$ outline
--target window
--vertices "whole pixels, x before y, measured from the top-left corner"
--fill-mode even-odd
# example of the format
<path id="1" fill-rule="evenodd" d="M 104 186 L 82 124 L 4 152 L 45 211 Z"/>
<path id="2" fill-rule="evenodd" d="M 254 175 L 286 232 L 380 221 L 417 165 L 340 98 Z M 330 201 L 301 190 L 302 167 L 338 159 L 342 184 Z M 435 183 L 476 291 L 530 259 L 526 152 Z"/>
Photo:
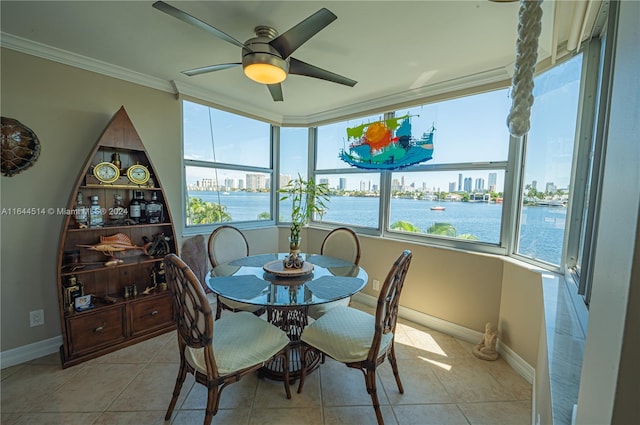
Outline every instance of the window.
<path id="1" fill-rule="evenodd" d="M 271 129 L 269 124 L 191 102 L 183 101 L 183 137 L 185 177 L 186 227 L 226 222 L 237 222 L 267 220 L 272 220 L 271 184 L 273 175 L 271 155 Z M 250 149 L 239 149 L 239 146 L 250 146 Z"/>
<path id="2" fill-rule="evenodd" d="M 381 173 L 358 169 L 351 166 L 339 158 L 339 152 L 343 149 L 348 149 L 347 134 L 347 128 L 355 127 L 363 123 L 377 121 L 382 117 L 378 115 L 349 120 L 318 127 L 316 135 L 315 180 L 320 183 L 327 183 L 331 190 L 331 195 L 327 213 L 321 218 L 317 217 L 316 220 L 328 223 L 344 225 L 355 227 L 380 229 L 380 197 Z"/>
<path id="3" fill-rule="evenodd" d="M 567 216 L 567 208 L 571 193 L 570 187 L 580 86 L 582 55 L 579 55 L 555 67 L 536 77 L 534 81 L 534 102 L 531 113 L 530 129 L 525 139 L 524 169 L 522 181 L 522 198 L 517 239 L 517 253 L 535 260 L 560 267 L 563 261 L 562 256 Z"/>
<path id="4" fill-rule="evenodd" d="M 290 180 L 295 179 L 300 175 L 303 179 L 307 179 L 308 170 L 309 148 L 309 128 L 279 127 L 279 184 L 278 189 L 287 185 Z M 279 214 L 278 221 L 289 222 L 291 211 L 291 199 L 283 201 L 279 201 Z"/>

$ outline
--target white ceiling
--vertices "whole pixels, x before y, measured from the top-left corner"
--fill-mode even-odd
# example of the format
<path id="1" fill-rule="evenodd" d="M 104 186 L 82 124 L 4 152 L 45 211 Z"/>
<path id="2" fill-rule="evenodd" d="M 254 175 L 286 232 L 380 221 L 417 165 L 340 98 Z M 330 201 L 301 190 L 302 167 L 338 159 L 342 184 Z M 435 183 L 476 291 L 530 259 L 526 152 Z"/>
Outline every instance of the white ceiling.
<path id="1" fill-rule="evenodd" d="M 172 5 L 204 21 L 243 42 L 254 36 L 255 25 L 270 25 L 282 33 L 322 7 L 330 9 L 338 18 L 292 54 L 298 59 L 356 80 L 358 84 L 352 88 L 308 77 L 291 75 L 282 83 L 284 102 L 274 102 L 266 87 L 247 79 L 239 67 L 192 77 L 184 76 L 180 71 L 218 63 L 241 62 L 240 48 L 153 8 L 152 1 L 4 1 L 0 2 L 2 46 L 22 51 L 154 87 L 197 97 L 225 107 L 242 111 L 276 123 L 293 124 L 313 123 L 358 112 L 379 110 L 390 105 L 424 98 L 433 94 L 510 79 L 515 59 L 519 3 L 457 0 L 437 1 L 290 1 L 255 2 L 235 1 L 166 1 Z M 544 0 L 538 61 L 548 60 L 557 54 L 569 36 L 576 2 Z"/>

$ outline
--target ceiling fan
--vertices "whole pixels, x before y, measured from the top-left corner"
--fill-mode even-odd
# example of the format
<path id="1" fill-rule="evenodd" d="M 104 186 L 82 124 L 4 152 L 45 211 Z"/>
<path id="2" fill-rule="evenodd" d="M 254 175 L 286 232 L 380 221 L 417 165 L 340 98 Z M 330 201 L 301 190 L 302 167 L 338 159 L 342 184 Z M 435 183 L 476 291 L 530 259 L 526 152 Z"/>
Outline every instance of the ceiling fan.
<path id="1" fill-rule="evenodd" d="M 288 74 L 293 74 L 316 78 L 352 87 L 358 82 L 345 77 L 293 58 L 291 54 L 312 37 L 338 17 L 324 7 L 279 36 L 276 30 L 267 26 L 258 26 L 254 29 L 256 36 L 243 43 L 214 27 L 162 1 L 155 1 L 153 7 L 176 18 L 206 31 L 223 40 L 242 48 L 242 62 L 213 65 L 182 71 L 185 75 L 192 76 L 217 71 L 242 65 L 245 75 L 252 80 L 267 85 L 274 101 L 283 101 L 282 88 L 280 83 L 286 79 Z"/>

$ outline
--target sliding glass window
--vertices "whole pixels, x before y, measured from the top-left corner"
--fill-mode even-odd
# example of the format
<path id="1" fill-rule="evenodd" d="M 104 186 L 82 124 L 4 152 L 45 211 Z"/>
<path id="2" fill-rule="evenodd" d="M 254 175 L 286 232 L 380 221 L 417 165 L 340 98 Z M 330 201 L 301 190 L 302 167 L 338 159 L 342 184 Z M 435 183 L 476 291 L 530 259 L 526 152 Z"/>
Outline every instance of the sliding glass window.
<path id="1" fill-rule="evenodd" d="M 248 222 L 272 219 L 271 185 L 273 174 L 271 155 L 271 126 L 266 123 L 191 102 L 183 101 L 183 137 L 185 185 L 185 227 L 204 226 L 224 222 Z"/>

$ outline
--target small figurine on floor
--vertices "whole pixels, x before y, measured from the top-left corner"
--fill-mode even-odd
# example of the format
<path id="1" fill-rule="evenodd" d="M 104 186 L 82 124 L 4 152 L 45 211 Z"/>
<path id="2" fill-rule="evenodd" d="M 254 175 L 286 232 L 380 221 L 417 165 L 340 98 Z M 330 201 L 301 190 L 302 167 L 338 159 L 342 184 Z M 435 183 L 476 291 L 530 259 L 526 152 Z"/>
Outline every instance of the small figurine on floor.
<path id="1" fill-rule="evenodd" d="M 481 359 L 488 360 L 495 360 L 499 358 L 499 354 L 496 350 L 496 346 L 498 333 L 496 328 L 490 323 L 492 322 L 487 322 L 485 326 L 485 332 L 482 340 L 478 344 L 474 346 L 473 350 L 473 354 L 477 357 Z"/>

